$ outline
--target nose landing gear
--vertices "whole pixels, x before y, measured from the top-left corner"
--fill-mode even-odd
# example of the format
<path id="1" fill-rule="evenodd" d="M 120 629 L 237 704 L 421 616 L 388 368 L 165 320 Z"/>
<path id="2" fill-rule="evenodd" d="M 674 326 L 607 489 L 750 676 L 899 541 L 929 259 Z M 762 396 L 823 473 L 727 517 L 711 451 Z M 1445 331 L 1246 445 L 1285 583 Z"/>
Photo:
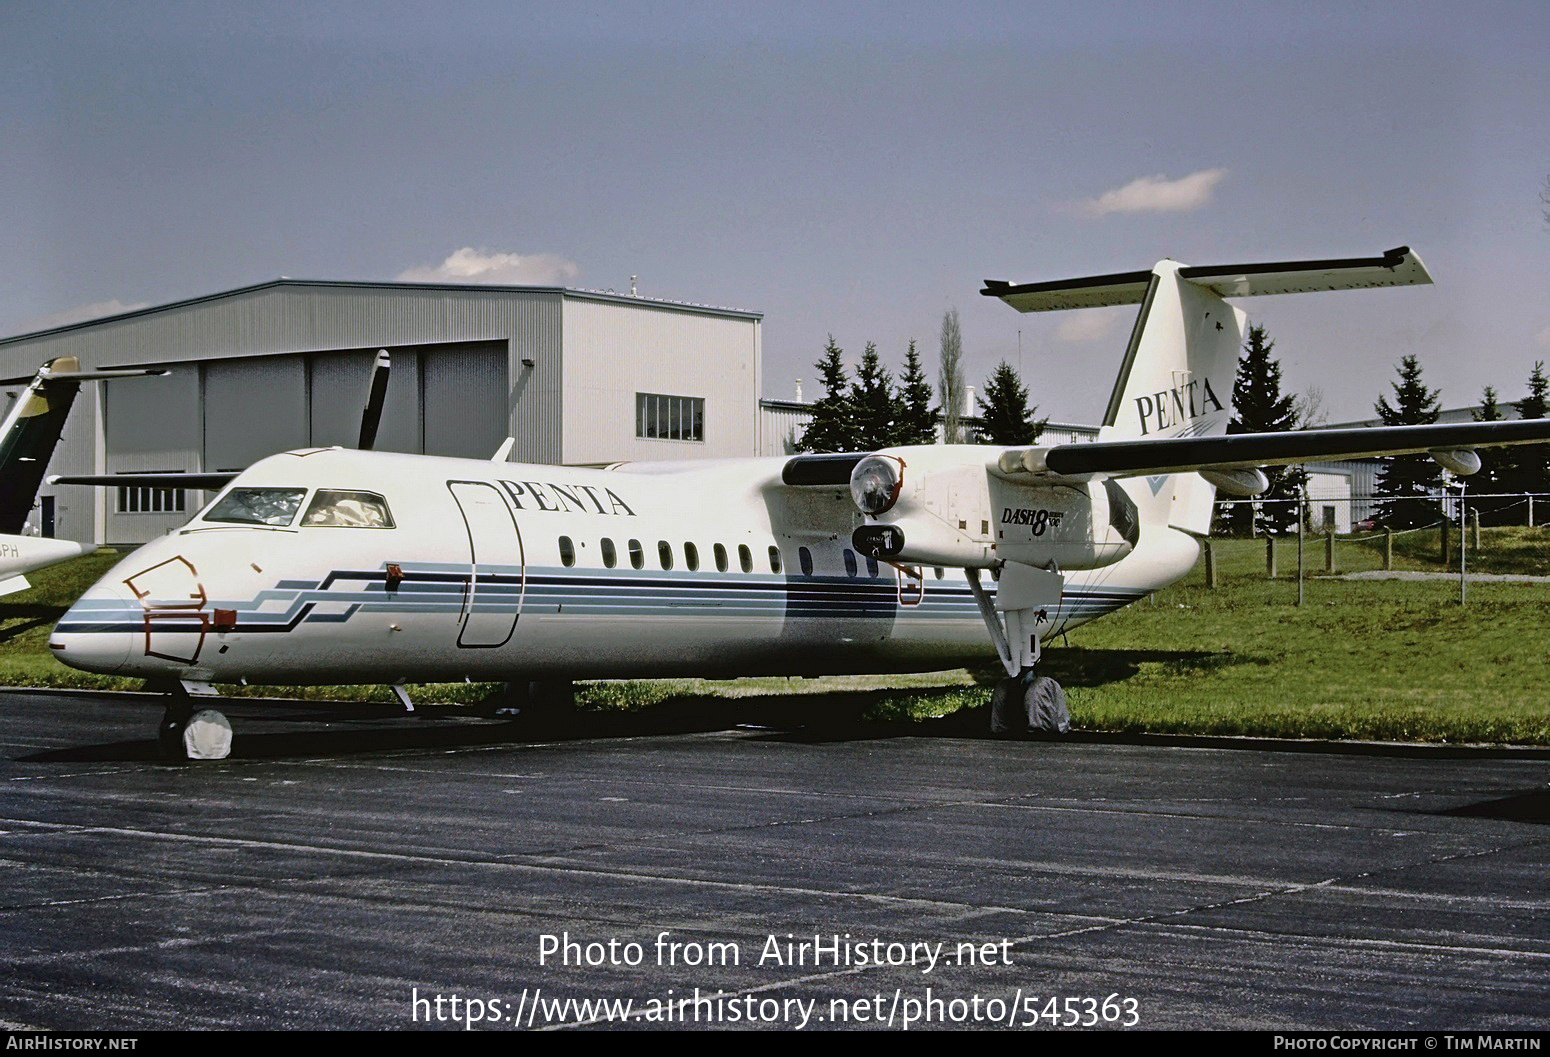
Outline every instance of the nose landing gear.
<path id="1" fill-rule="evenodd" d="M 232 741 L 232 730 L 229 722 L 221 712 L 213 709 L 195 709 L 187 688 L 180 683 L 170 693 L 158 731 L 158 742 L 162 758 L 178 761 L 223 759 L 229 757 Z"/>

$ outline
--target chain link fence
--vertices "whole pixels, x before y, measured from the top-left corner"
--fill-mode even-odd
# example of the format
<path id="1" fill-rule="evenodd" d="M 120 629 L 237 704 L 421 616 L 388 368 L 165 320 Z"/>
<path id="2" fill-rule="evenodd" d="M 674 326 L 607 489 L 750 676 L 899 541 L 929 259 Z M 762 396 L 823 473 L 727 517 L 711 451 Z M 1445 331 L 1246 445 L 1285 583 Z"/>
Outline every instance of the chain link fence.
<path id="1" fill-rule="evenodd" d="M 1474 495 L 1457 492 L 1427 500 L 1410 500 L 1413 528 L 1388 528 L 1381 523 L 1377 498 L 1371 496 L 1277 501 L 1221 501 L 1217 512 L 1238 503 L 1252 503 L 1259 525 L 1268 522 L 1291 526 L 1278 531 L 1249 535 L 1213 534 L 1187 584 L 1214 589 L 1260 582 L 1266 603 L 1327 604 L 1362 601 L 1363 593 L 1349 585 L 1370 584 L 1375 591 L 1391 591 L 1403 584 L 1407 591 L 1450 598 L 1463 604 L 1550 602 L 1550 495 Z"/>

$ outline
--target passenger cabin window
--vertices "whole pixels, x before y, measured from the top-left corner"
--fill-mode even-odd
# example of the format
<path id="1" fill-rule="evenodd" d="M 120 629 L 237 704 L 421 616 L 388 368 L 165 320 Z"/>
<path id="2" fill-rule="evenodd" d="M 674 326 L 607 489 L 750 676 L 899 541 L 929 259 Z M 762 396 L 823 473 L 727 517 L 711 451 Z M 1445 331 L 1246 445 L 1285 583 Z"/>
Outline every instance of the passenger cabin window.
<path id="1" fill-rule="evenodd" d="M 725 547 L 722 544 L 718 543 L 713 546 L 713 554 L 716 567 L 718 572 L 727 572 L 729 568 L 728 555 Z"/>
<path id="2" fill-rule="evenodd" d="M 809 577 L 813 575 L 813 560 L 810 550 L 805 546 L 799 548 L 799 561 L 802 574 Z"/>
<path id="3" fill-rule="evenodd" d="M 575 563 L 575 551 L 573 543 L 570 537 L 566 536 L 559 537 L 559 552 L 563 567 L 573 567 Z"/>
<path id="4" fill-rule="evenodd" d="M 738 549 L 740 566 L 741 570 L 745 573 L 751 573 L 753 569 L 753 561 L 750 549 L 745 545 L 739 545 Z"/>
<path id="5" fill-rule="evenodd" d="M 868 576 L 872 578 L 878 577 L 879 573 L 879 565 L 877 561 L 874 557 L 868 556 L 866 559 L 866 565 Z"/>
<path id="6" fill-rule="evenodd" d="M 666 541 L 659 541 L 658 547 L 660 567 L 665 571 L 673 569 L 673 552 L 671 544 Z"/>
<path id="7" fill-rule="evenodd" d="M 294 519 L 306 493 L 306 489 L 260 488 L 241 488 L 228 491 L 201 519 L 207 522 L 260 525 L 279 527 L 289 526 Z"/>
<path id="8" fill-rule="evenodd" d="M 691 542 L 685 542 L 684 547 L 685 566 L 690 571 L 697 571 L 699 567 L 699 559 L 696 545 Z"/>
<path id="9" fill-rule="evenodd" d="M 781 554 L 777 546 L 771 546 L 768 550 L 770 569 L 772 573 L 780 573 L 782 569 Z"/>
<path id="10" fill-rule="evenodd" d="M 857 577 L 858 569 L 855 553 L 848 549 L 843 550 L 843 557 L 845 570 L 848 577 Z"/>
<path id="11" fill-rule="evenodd" d="M 638 540 L 630 539 L 628 542 L 628 549 L 632 568 L 638 570 L 643 569 L 644 563 L 644 553 L 642 545 Z"/>
<path id="12" fill-rule="evenodd" d="M 615 568 L 617 561 L 617 554 L 615 546 L 612 540 L 608 538 L 601 539 L 600 548 L 603 562 L 605 567 L 610 569 Z"/>

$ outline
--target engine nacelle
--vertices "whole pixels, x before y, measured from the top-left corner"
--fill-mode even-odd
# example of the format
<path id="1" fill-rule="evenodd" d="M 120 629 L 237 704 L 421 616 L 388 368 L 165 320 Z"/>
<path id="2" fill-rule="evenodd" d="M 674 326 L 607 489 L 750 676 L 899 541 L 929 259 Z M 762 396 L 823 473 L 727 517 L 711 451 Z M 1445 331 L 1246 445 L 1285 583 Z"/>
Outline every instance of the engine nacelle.
<path id="1" fill-rule="evenodd" d="M 1138 543 L 1140 526 L 1136 505 L 1113 480 L 1062 482 L 1008 479 L 981 447 L 941 446 L 880 452 L 857 463 L 852 476 L 852 495 L 869 522 L 853 531 L 852 542 L 858 552 L 875 558 L 910 564 L 988 568 L 1007 561 L 1074 571 L 1111 565 L 1129 554 Z"/>

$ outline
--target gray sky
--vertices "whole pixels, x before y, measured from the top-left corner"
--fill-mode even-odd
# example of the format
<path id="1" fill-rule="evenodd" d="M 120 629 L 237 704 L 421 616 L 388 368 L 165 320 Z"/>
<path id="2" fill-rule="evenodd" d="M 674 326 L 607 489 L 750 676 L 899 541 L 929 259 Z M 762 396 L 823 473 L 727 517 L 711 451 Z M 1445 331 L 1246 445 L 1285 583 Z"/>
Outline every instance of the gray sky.
<path id="1" fill-rule="evenodd" d="M 870 340 L 896 368 L 914 337 L 933 375 L 943 310 L 960 309 L 970 381 L 980 386 L 1001 357 L 1019 363 L 1042 415 L 1095 422 L 1119 364 L 1131 313 L 1116 309 L 1027 317 L 977 293 L 984 277 L 1026 282 L 1147 267 L 1163 256 L 1198 264 L 1370 255 L 1407 243 L 1429 264 L 1435 287 L 1252 299 L 1240 303 L 1276 340 L 1290 390 L 1319 386 L 1332 421 L 1369 416 L 1402 354 L 1415 353 L 1448 407 L 1474 401 L 1485 384 L 1518 399 L 1535 359 L 1550 359 L 1550 235 L 1539 199 L 1550 164 L 1550 3 L 1083 4 L 983 3 L 66 3 L 0 2 L 0 334 L 287 277 L 342 279 L 450 278 L 626 290 L 636 273 L 641 294 L 765 312 L 765 395 L 788 398 L 799 375 L 814 396 L 814 364 L 830 332 L 854 360 Z"/>

